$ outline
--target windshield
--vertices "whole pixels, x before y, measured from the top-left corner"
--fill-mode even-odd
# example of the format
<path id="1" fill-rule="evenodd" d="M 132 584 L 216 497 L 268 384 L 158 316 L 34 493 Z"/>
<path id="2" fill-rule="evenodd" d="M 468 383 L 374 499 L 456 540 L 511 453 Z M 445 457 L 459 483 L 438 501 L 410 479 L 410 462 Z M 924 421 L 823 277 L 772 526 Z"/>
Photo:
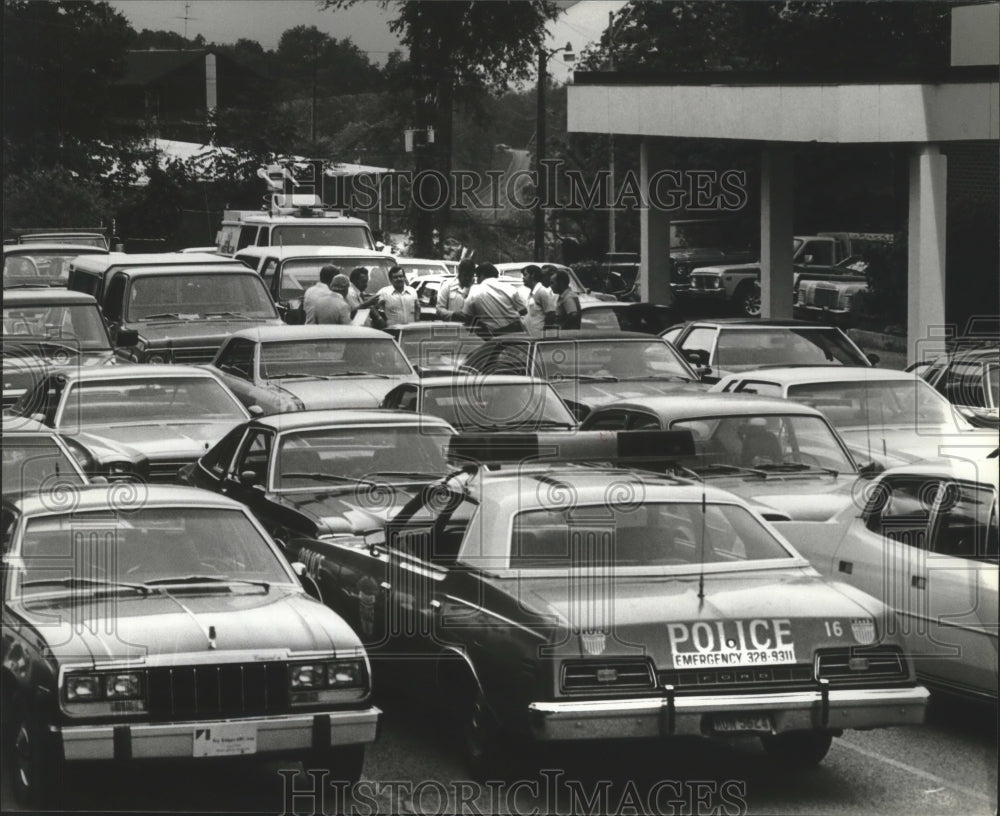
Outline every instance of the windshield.
<path id="1" fill-rule="evenodd" d="M 649 503 L 622 509 L 604 505 L 524 511 L 516 515 L 512 526 L 510 568 L 524 570 L 653 567 L 788 558 L 792 556 L 770 532 L 747 509 L 734 505 L 710 504 L 703 510 L 701 503 Z"/>
<path id="2" fill-rule="evenodd" d="M 80 254 L 78 251 L 62 252 L 51 250 L 41 250 L 30 253 L 4 254 L 4 279 L 32 279 L 43 284 L 67 286 L 70 262 Z"/>
<path id="3" fill-rule="evenodd" d="M 459 430 L 494 429 L 498 426 L 507 429 L 524 429 L 548 426 L 576 427 L 576 420 L 548 383 L 488 384 L 470 379 L 467 384 L 461 381 L 444 386 L 425 388 L 421 411 L 444 419 Z"/>
<path id="4" fill-rule="evenodd" d="M 768 469 L 771 465 L 790 470 L 831 469 L 841 473 L 852 473 L 857 470 L 827 423 L 821 417 L 797 415 L 767 416 L 737 415 L 720 417 L 705 417 L 675 421 L 670 424 L 670 429 L 691 431 L 694 439 L 696 455 L 677 460 L 679 464 L 701 473 L 719 472 L 722 476 L 733 467 Z"/>
<path id="5" fill-rule="evenodd" d="M 4 493 L 16 493 L 33 492 L 42 488 L 49 490 L 63 488 L 67 485 L 79 485 L 84 484 L 75 463 L 70 460 L 55 441 L 45 436 L 17 436 L 8 434 L 3 436 L 2 453 L 2 476 Z"/>
<path id="6" fill-rule="evenodd" d="M 56 515 L 29 520 L 20 546 L 25 568 L 20 577 L 21 592 L 28 595 L 60 591 L 59 583 L 77 579 L 71 586 L 64 586 L 63 591 L 77 595 L 90 589 L 100 590 L 106 581 L 140 585 L 149 581 L 202 576 L 217 584 L 221 578 L 291 584 L 279 558 L 256 528 L 239 509 L 171 507 L 167 508 L 132 507 L 119 513 L 104 511 Z"/>
<path id="7" fill-rule="evenodd" d="M 414 278 L 426 275 L 449 275 L 448 270 L 442 265 L 438 263 L 429 263 L 425 264 L 400 261 L 400 265 L 404 270 L 408 279 L 412 280 Z"/>
<path id="8" fill-rule="evenodd" d="M 713 363 L 717 367 L 736 371 L 752 369 L 762 366 L 813 365 L 852 365 L 869 366 L 869 362 L 853 345 L 843 332 L 836 328 L 778 328 L 770 329 L 723 327 L 720 332 Z"/>
<path id="9" fill-rule="evenodd" d="M 273 488 L 278 490 L 301 489 L 317 490 L 339 482 L 349 484 L 368 477 L 383 482 L 422 480 L 429 481 L 449 473 L 445 457 L 448 440 L 452 433 L 448 428 L 427 425 L 397 426 L 379 425 L 359 427 L 355 426 L 288 433 L 282 437 L 277 456 Z"/>
<path id="10" fill-rule="evenodd" d="M 644 340 L 609 340 L 542 342 L 538 344 L 534 375 L 547 379 L 577 378 L 582 379 L 594 378 L 608 381 L 681 378 L 685 380 L 696 379 L 689 367 L 665 341 L 658 339 Z"/>
<path id="11" fill-rule="evenodd" d="M 463 326 L 440 324 L 431 324 L 427 330 L 402 330 L 398 339 L 403 352 L 413 365 L 419 365 L 424 368 L 448 368 L 455 367 L 469 354 L 486 341 Z"/>
<path id="12" fill-rule="evenodd" d="M 297 224 L 274 226 L 271 236 L 271 246 L 335 246 L 368 249 L 374 249 L 368 229 L 365 225 L 340 224 Z"/>
<path id="13" fill-rule="evenodd" d="M 78 382 L 69 387 L 61 400 L 62 412 L 58 422 L 58 428 L 106 428 L 132 424 L 160 423 L 164 424 L 228 422 L 237 423 L 244 421 L 246 416 L 239 405 L 214 377 L 164 377 L 155 378 L 115 379 Z M 50 397 L 57 398 L 61 387 L 57 378 L 49 377 Z M 34 395 L 26 394 L 22 402 L 28 406 L 41 404 Z"/>
<path id="14" fill-rule="evenodd" d="M 9 351 L 12 344 L 24 343 L 30 345 L 34 341 L 53 341 L 53 349 L 61 345 L 75 349 L 96 350 L 110 350 L 109 339 L 97 305 L 93 303 L 75 304 L 46 304 L 5 306 L 3 310 L 3 338 L 5 351 Z"/>
<path id="15" fill-rule="evenodd" d="M 321 377 L 354 374 L 368 374 L 394 376 L 412 374 L 411 370 L 399 349 L 391 339 L 360 338 L 356 339 L 324 339 L 293 341 L 269 342 L 261 344 L 260 359 L 261 377 L 265 379 L 279 379 L 287 377 Z"/>
<path id="16" fill-rule="evenodd" d="M 356 268 L 363 267 L 369 271 L 369 282 L 365 292 L 373 294 L 382 288 L 389 285 L 388 270 L 394 265 L 390 258 L 355 257 L 315 257 L 317 258 L 288 260 L 282 267 L 279 295 L 279 299 L 283 301 L 301 298 L 307 288 L 318 282 L 320 269 L 327 264 L 332 264 L 341 270 L 343 274 L 347 275 Z"/>
<path id="17" fill-rule="evenodd" d="M 127 300 L 126 317 L 132 321 L 142 321 L 158 315 L 172 315 L 182 318 L 193 318 L 225 314 L 234 314 L 249 318 L 270 319 L 278 316 L 260 277 L 251 272 L 245 274 L 198 272 L 199 273 L 143 276 L 132 280 Z"/>
<path id="18" fill-rule="evenodd" d="M 788 398 L 810 405 L 823 412 L 836 428 L 849 428 L 875 426 L 925 427 L 956 426 L 950 404 L 920 378 L 914 376 L 910 381 L 871 381 L 857 380 L 789 385 Z"/>

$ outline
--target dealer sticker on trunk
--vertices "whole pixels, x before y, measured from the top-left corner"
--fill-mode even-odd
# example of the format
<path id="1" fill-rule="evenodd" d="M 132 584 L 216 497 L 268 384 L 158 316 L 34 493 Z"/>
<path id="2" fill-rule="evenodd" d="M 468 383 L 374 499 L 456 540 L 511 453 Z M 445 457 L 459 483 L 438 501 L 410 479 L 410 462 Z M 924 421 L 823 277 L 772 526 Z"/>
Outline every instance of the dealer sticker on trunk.
<path id="1" fill-rule="evenodd" d="M 790 619 L 753 619 L 748 621 L 739 620 L 667 624 L 674 669 L 679 669 L 718 666 L 750 666 L 787 664 L 796 662 L 795 646 L 791 633 Z"/>
<path id="2" fill-rule="evenodd" d="M 232 756 L 254 754 L 257 749 L 257 729 L 254 723 L 217 723 L 207 727 L 194 729 L 193 750 L 193 757 Z"/>

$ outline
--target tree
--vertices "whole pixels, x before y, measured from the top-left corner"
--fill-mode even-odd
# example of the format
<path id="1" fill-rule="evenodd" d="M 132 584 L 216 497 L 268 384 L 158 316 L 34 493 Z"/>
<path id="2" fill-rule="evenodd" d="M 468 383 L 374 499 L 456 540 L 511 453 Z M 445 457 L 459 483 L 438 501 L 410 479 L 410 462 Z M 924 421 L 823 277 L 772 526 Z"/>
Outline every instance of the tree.
<path id="1" fill-rule="evenodd" d="M 8 176 L 3 186 L 3 202 L 4 222 L 6 227 L 93 227 L 110 225 L 113 214 L 112 208 L 96 183 L 79 177 L 65 168 L 59 166 L 42 170 L 29 170 Z"/>
<path id="2" fill-rule="evenodd" d="M 559 15 L 560 7 L 554 0 L 531 0 L 527 2 L 492 2 L 488 0 L 438 0 L 431 2 L 416 0 L 381 0 L 383 7 L 395 7 L 399 14 L 388 24 L 409 49 L 410 81 L 413 97 L 413 126 L 420 130 L 430 126 L 434 128 L 435 140 L 432 153 L 429 147 L 417 150 L 415 170 L 436 170 L 450 177 L 454 106 L 456 101 L 473 98 L 483 91 L 500 92 L 532 75 L 538 52 L 545 42 L 545 24 Z M 433 254 L 432 233 L 436 221 L 443 234 L 449 221 L 448 203 L 433 213 L 418 203 L 415 212 L 415 236 L 417 254 Z M 321 0 L 323 7 L 337 9 L 352 5 L 358 0 Z"/>
<path id="3" fill-rule="evenodd" d="M 64 163 L 65 154 L 76 145 L 98 139 L 111 140 L 115 136 L 110 116 L 111 104 L 110 86 L 122 75 L 125 52 L 132 35 L 126 18 L 106 2 L 81 1 L 31 2 L 27 0 L 9 0 L 4 5 L 4 52 L 3 101 L 5 140 L 5 167 L 48 166 Z"/>

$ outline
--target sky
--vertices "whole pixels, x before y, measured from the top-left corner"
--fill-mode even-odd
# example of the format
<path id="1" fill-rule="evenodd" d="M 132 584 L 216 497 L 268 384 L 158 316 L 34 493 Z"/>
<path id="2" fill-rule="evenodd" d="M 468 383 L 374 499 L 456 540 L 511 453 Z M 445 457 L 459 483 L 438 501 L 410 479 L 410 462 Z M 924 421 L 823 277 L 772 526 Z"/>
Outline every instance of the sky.
<path id="1" fill-rule="evenodd" d="M 266 49 L 274 49 L 283 31 L 299 25 L 313 26 L 337 39 L 349 37 L 376 62 L 383 63 L 391 50 L 401 47 L 396 37 L 388 28 L 388 22 L 395 14 L 391 7 L 385 10 L 377 0 L 363 0 L 346 9 L 334 11 L 320 9 L 316 0 L 159 0 L 110 0 L 110 4 L 123 13 L 135 29 L 167 30 L 185 34 L 192 39 L 200 33 L 208 42 L 232 43 L 241 38 L 257 40 Z M 571 43 L 576 53 L 598 38 L 608 23 L 608 12 L 625 6 L 625 0 L 582 0 L 569 6 L 560 18 L 549 26 L 549 41 L 551 46 Z M 549 71 L 556 81 L 566 82 L 572 66 L 556 55 L 549 61 Z"/>

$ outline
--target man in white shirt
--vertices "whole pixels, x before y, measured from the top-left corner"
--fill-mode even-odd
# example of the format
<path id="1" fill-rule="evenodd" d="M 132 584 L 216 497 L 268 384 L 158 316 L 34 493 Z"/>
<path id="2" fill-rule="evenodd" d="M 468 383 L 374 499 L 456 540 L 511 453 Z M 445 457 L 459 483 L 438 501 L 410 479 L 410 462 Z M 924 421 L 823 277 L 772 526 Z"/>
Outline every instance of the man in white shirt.
<path id="1" fill-rule="evenodd" d="M 499 280 L 499 271 L 491 264 L 481 264 L 476 269 L 476 276 L 479 282 L 471 288 L 462 309 L 463 319 L 471 324 L 476 332 L 487 338 L 497 334 L 512 333 L 525 331 L 520 318 L 528 313 L 525 303 L 513 285 Z"/>
<path id="2" fill-rule="evenodd" d="M 317 282 L 306 290 L 303 297 L 303 308 L 305 315 L 305 324 L 316 324 L 315 311 L 316 303 L 322 299 L 326 299 L 330 294 L 330 284 L 334 278 L 340 271 L 337 267 L 331 264 L 326 264 L 321 268 Z"/>
<path id="3" fill-rule="evenodd" d="M 444 281 L 439 289 L 436 301 L 436 314 L 439 319 L 448 321 L 461 320 L 461 311 L 467 297 L 475 275 L 475 263 L 470 259 L 465 259 L 459 263 L 456 277 Z"/>
<path id="4" fill-rule="evenodd" d="M 342 274 L 336 274 L 332 280 L 329 287 L 328 297 L 316 299 L 314 310 L 315 323 L 322 324 L 351 325 L 351 310 L 345 297 L 350 284 L 349 278 Z"/>
<path id="5" fill-rule="evenodd" d="M 527 314 L 523 321 L 525 329 L 533 335 L 543 335 L 546 327 L 555 326 L 556 310 L 556 296 L 544 282 L 541 268 L 533 264 L 525 267 L 522 271 L 524 287 L 528 292 L 526 298 Z"/>
<path id="6" fill-rule="evenodd" d="M 389 271 L 390 285 L 382 288 L 378 293 L 378 302 L 386 321 L 386 327 L 390 328 L 418 321 L 420 316 L 418 297 L 415 290 L 406 284 L 405 270 L 398 266 L 394 266 Z"/>

